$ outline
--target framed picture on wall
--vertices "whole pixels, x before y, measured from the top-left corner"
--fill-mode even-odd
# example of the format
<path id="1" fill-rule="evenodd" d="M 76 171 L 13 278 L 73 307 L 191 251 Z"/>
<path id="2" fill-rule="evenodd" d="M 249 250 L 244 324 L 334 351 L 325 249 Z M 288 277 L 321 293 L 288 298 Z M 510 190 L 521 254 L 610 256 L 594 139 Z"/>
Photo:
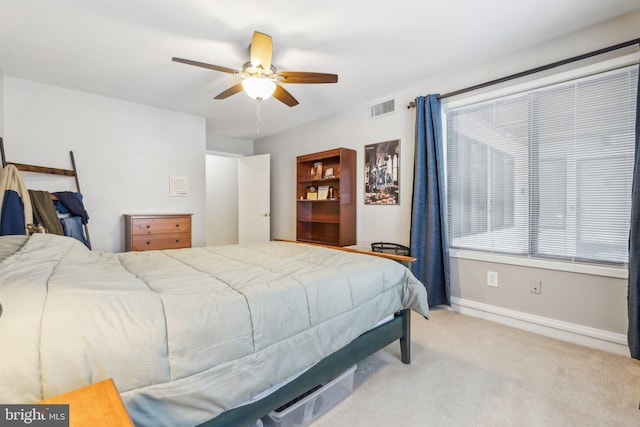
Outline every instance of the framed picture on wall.
<path id="1" fill-rule="evenodd" d="M 399 184 L 400 168 L 400 139 L 365 145 L 364 178 L 365 176 L 365 198 L 364 203 L 370 205 L 398 205 L 400 202 Z"/>

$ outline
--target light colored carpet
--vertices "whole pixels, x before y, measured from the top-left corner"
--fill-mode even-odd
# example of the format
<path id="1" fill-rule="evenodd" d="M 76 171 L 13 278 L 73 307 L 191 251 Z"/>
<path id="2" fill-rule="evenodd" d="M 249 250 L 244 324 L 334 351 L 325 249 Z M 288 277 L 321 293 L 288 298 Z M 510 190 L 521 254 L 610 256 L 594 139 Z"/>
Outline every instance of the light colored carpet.
<path id="1" fill-rule="evenodd" d="M 404 366 L 399 359 L 399 343 L 394 343 L 361 362 L 354 376 L 354 392 L 336 407 L 313 423 L 312 427 L 368 426 L 595 426 L 640 426 L 640 362 L 623 356 L 586 348 L 441 309 L 433 310 L 429 321 L 414 313 L 412 319 L 412 363 Z"/>

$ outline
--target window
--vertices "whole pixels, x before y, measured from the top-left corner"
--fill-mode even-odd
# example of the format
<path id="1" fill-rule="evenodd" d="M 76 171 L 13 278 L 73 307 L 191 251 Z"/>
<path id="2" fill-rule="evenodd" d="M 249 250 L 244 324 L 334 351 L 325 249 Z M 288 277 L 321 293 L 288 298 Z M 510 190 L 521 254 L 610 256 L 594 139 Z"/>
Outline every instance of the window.
<path id="1" fill-rule="evenodd" d="M 626 263 L 628 259 L 628 238 L 634 153 L 635 112 L 638 77 L 638 66 L 613 70 L 512 95 L 458 107 L 449 107 L 446 111 L 447 177 L 449 240 L 451 247 L 567 260 L 610 263 Z"/>

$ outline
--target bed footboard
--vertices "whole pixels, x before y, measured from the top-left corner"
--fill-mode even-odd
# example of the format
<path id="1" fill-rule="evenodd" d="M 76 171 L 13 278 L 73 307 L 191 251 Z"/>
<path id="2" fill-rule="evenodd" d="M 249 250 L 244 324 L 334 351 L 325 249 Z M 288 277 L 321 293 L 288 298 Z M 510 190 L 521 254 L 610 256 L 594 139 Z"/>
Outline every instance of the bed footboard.
<path id="1" fill-rule="evenodd" d="M 248 425 L 320 384 L 327 382 L 360 361 L 396 340 L 400 340 L 402 362 L 406 364 L 410 363 L 410 310 L 406 309 L 397 313 L 392 320 L 377 327 L 361 335 L 345 347 L 322 360 L 294 380 L 285 385 L 271 394 L 256 402 L 229 410 L 215 418 L 199 425 L 198 427 L 236 427 L 240 425 Z"/>

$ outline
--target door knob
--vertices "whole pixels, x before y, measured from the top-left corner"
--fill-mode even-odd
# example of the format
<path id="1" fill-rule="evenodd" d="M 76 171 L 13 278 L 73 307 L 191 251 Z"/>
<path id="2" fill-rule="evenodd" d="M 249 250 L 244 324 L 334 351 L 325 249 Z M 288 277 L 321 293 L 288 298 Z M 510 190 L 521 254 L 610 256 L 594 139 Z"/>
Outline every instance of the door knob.
<path id="1" fill-rule="evenodd" d="M 261 214 L 261 216 L 265 217 L 269 217 L 269 213 L 265 213 Z"/>

